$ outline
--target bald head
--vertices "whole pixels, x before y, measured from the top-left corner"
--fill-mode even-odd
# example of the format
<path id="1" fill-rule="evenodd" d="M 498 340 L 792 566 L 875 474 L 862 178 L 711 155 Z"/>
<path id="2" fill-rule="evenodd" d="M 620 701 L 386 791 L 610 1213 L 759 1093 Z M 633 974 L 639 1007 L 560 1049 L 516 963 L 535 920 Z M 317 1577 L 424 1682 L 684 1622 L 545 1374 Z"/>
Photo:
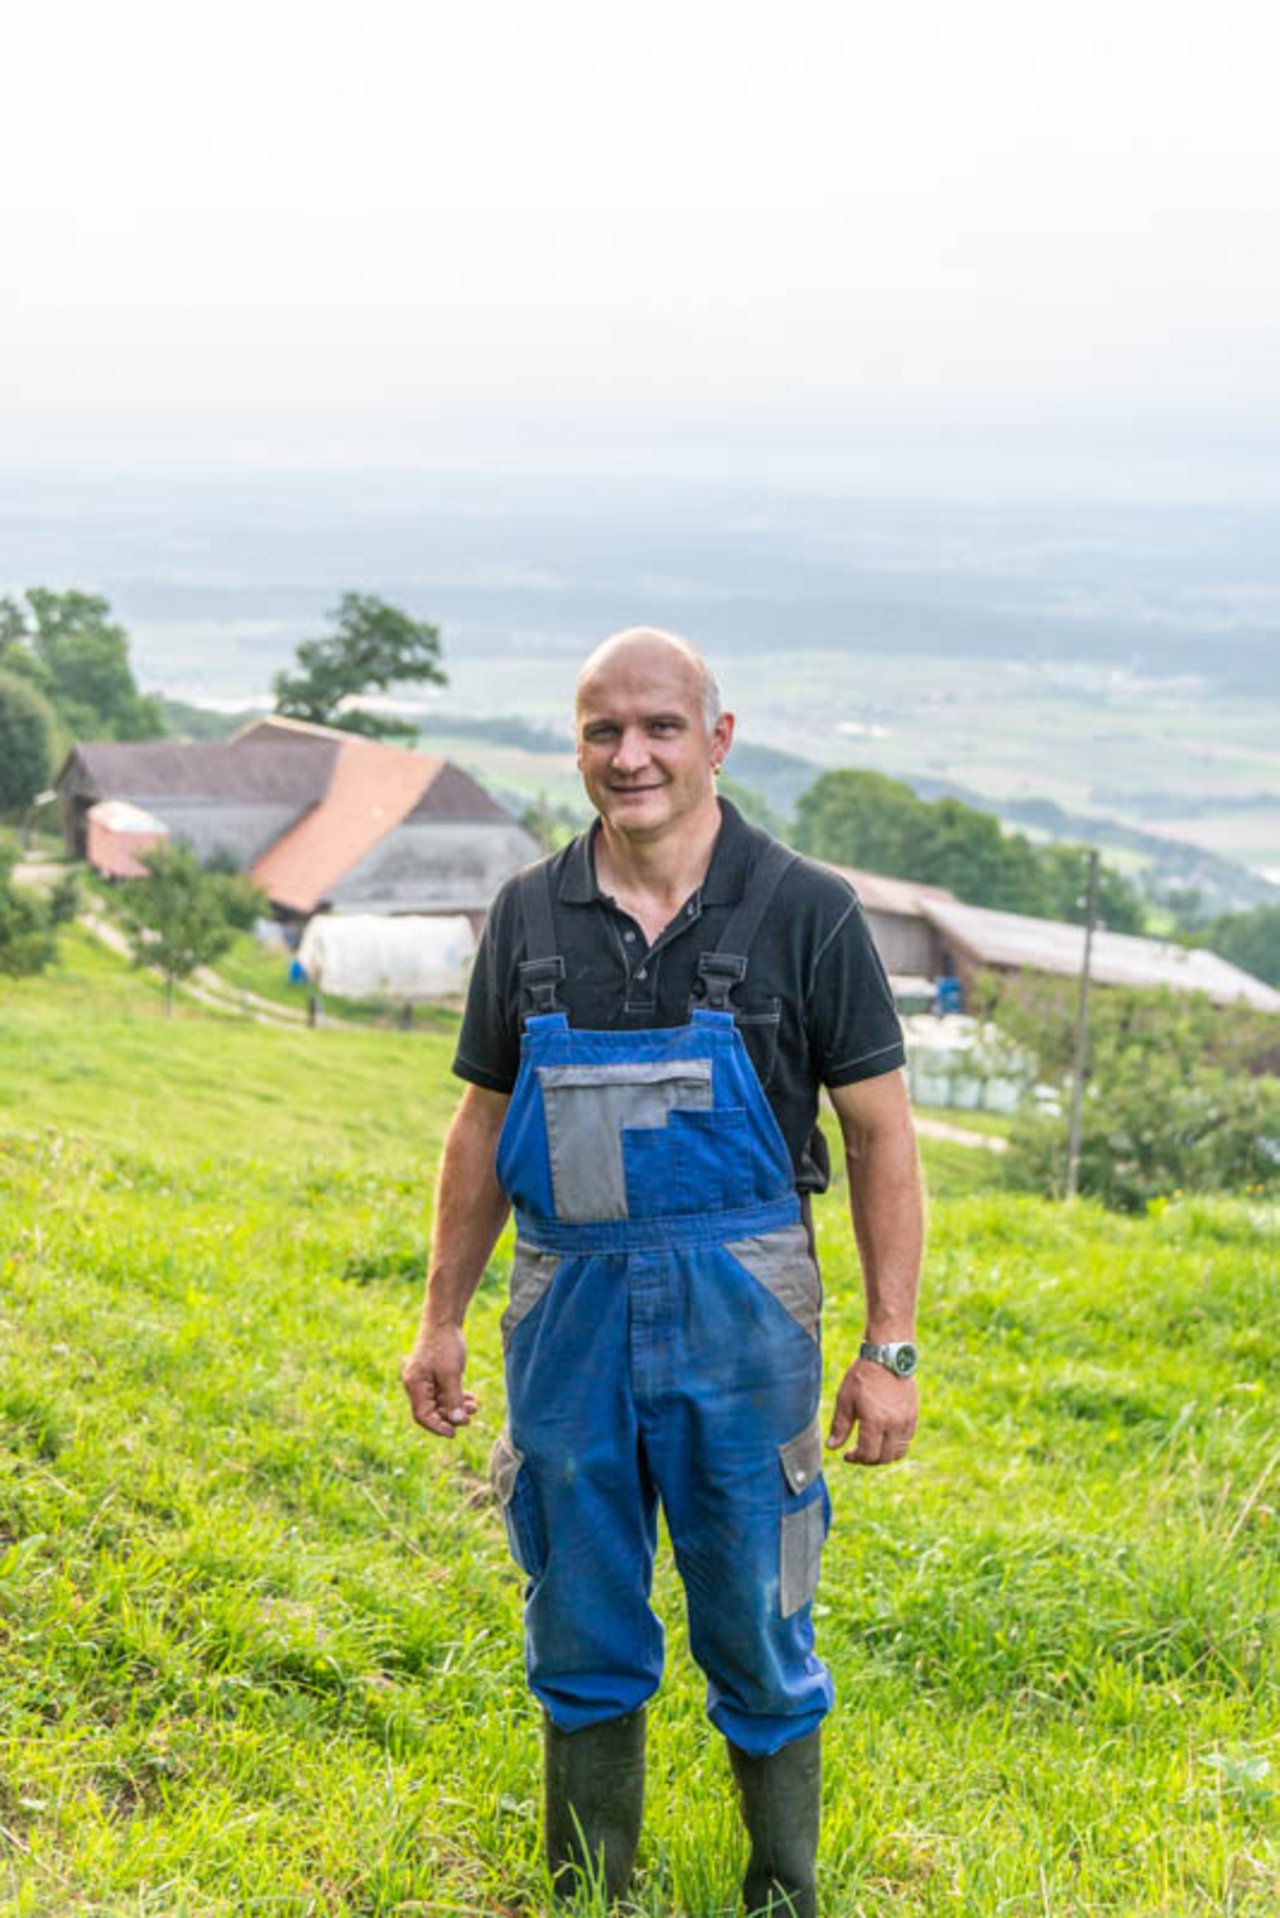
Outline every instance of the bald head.
<path id="1" fill-rule="evenodd" d="M 618 632 L 605 640 L 586 658 L 578 676 L 575 705 L 580 712 L 584 693 L 593 682 L 616 669 L 641 672 L 654 665 L 683 665 L 690 677 L 708 730 L 714 727 L 723 710 L 717 682 L 701 653 L 690 642 L 675 634 L 650 627 L 635 627 Z"/>

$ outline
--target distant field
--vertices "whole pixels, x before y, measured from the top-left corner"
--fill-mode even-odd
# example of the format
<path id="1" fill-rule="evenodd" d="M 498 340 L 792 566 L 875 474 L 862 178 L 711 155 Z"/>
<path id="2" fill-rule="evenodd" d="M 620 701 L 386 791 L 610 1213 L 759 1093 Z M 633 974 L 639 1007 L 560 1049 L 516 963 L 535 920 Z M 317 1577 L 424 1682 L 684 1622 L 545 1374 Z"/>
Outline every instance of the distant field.
<path id="1" fill-rule="evenodd" d="M 433 1167 L 452 1100 L 448 1033 L 278 1033 L 184 1009 L 166 1022 L 157 987 L 76 938 L 58 975 L 0 988 L 0 1636 L 0 1908 L 21 1918 L 391 1918 L 391 1914 L 533 1916 L 548 1909 L 537 1853 L 537 1721 L 522 1680 L 518 1585 L 484 1481 L 486 1451 L 503 1417 L 498 1324 L 509 1244 L 501 1245 L 473 1313 L 472 1372 L 483 1416 L 450 1448 L 411 1428 L 395 1374 L 417 1313 Z M 1218 1914 L 1263 1918 L 1280 1908 L 1277 1693 L 1276 1213 L 1239 1203 L 1172 1203 L 1137 1221 L 1001 1195 L 992 1153 L 952 1146 L 926 1155 L 934 1198 L 924 1317 L 923 1425 L 911 1464 L 878 1474 L 831 1473 L 836 1510 L 818 1622 L 840 1693 L 827 1744 L 823 1918 Z M 653 1719 L 652 1784 L 639 1908 L 646 1918 L 709 1918 L 729 1911 L 742 1856 L 723 1756 L 706 1723 L 670 1564 L 662 1562 L 655 1599 L 669 1626 L 669 1674 Z M 817 1211 L 828 1289 L 828 1388 L 860 1333 L 852 1239 L 838 1189 Z"/>
<path id="2" fill-rule="evenodd" d="M 1065 810 L 1113 818 L 1259 867 L 1280 860 L 1280 696 L 1248 698 L 1173 681 L 1163 684 L 1099 670 L 1091 675 L 1036 662 L 799 646 L 791 650 L 717 658 L 727 700 L 738 710 L 741 737 L 827 766 L 859 765 L 899 776 L 929 776 L 967 786 L 993 803 L 1036 797 L 1052 800 Z M 490 776 L 531 792 L 539 779 L 573 781 L 568 757 L 516 755 L 504 761 L 499 750 L 459 740 L 457 753 Z M 547 673 L 518 658 L 502 664 L 503 709 L 550 717 L 558 708 L 547 696 Z M 456 674 L 454 695 L 478 711 L 498 665 L 472 662 Z"/>

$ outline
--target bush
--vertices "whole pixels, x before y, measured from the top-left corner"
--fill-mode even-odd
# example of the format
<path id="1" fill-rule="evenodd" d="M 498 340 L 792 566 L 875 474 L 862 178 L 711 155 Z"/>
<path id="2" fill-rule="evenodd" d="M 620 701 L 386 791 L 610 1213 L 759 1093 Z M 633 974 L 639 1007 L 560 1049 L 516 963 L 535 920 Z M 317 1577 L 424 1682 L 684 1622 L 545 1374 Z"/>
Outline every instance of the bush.
<path id="1" fill-rule="evenodd" d="M 40 972 L 57 957 L 55 921 L 50 905 L 31 888 L 15 886 L 11 877 L 16 854 L 10 849 L 0 845 L 0 975 L 18 977 Z"/>
<path id="2" fill-rule="evenodd" d="M 1087 1086 L 1082 1115 L 1079 1190 L 1118 1211 L 1141 1211 L 1152 1200 L 1177 1192 L 1280 1191 L 1280 1082 L 1267 1077 L 1234 1076 L 1219 1067 L 1204 1066 L 1189 1075 L 1160 1055 L 1134 1053 L 1110 1064 L 1104 1084 L 1095 1079 Z M 1003 1163 L 1004 1178 L 1012 1188 L 1061 1196 L 1064 1186 L 1068 1117 L 1026 1114 L 1015 1123 Z"/>
<path id="3" fill-rule="evenodd" d="M 1099 986 L 1091 997 L 1089 1071 L 1082 1111 L 1079 1190 L 1118 1210 L 1139 1210 L 1154 1198 L 1182 1191 L 1280 1190 L 1280 1082 L 1265 1069 L 1280 1049 L 1280 1020 L 1245 1007 L 1217 1007 L 1203 994 Z M 1002 1030 L 1035 1059 L 1041 1080 L 1064 1086 L 1073 1062 L 1076 986 L 1072 980 L 1029 977 L 981 982 L 979 997 Z M 1025 1112 L 1014 1122 L 1002 1175 L 1015 1188 L 1060 1196 L 1064 1187 L 1068 1128 L 1066 1091 L 1055 1115 Z"/>

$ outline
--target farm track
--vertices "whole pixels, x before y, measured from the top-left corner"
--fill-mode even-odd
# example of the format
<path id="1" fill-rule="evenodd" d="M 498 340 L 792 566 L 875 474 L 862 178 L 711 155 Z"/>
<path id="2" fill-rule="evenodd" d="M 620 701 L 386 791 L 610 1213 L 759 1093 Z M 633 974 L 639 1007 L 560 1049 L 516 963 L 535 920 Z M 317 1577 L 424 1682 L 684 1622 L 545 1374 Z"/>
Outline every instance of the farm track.
<path id="1" fill-rule="evenodd" d="M 1002 1136 L 979 1132 L 917 1114 L 913 1117 L 915 1129 L 919 1135 L 956 1144 L 983 1149 L 999 1154 L 1008 1150 L 1008 1141 Z"/>
<path id="2" fill-rule="evenodd" d="M 277 1030 L 296 1032 L 310 1030 L 306 1015 L 291 1007 L 281 1005 L 225 980 L 210 967 L 198 967 L 190 980 L 176 982 L 176 989 L 212 1010 L 245 1018 Z M 125 957 L 131 957 L 132 949 L 126 936 L 110 921 L 92 912 L 79 914 L 79 923 L 109 949 Z M 322 1014 L 317 1023 L 324 1028 L 351 1031 L 365 1031 L 378 1029 Z"/>

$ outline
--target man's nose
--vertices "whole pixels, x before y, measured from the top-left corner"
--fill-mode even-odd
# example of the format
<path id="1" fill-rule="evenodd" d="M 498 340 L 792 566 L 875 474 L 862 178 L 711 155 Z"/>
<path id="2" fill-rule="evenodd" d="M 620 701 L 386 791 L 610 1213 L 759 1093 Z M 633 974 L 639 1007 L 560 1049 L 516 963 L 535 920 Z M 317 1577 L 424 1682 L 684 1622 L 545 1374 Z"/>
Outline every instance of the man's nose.
<path id="1" fill-rule="evenodd" d="M 645 733 L 639 728 L 629 728 L 622 733 L 615 751 L 613 762 L 615 771 L 626 773 L 640 770 L 649 762 L 648 743 Z"/>

